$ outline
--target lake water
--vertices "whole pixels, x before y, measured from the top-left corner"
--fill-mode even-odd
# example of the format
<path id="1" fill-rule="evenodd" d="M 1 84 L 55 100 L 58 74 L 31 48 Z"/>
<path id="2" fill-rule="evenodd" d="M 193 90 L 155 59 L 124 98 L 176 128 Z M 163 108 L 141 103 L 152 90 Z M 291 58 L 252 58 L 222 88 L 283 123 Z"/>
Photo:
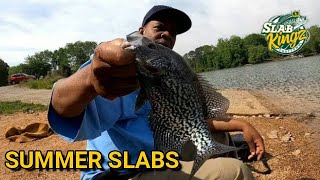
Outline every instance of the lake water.
<path id="1" fill-rule="evenodd" d="M 312 56 L 314 57 L 309 57 L 282 61 L 272 62 L 254 65 L 244 66 L 236 68 L 227 69 L 201 73 L 216 89 L 235 89 L 256 90 L 273 93 L 280 97 L 293 97 L 300 106 L 306 105 L 306 109 L 312 107 L 312 111 L 320 112 L 320 56 Z"/>

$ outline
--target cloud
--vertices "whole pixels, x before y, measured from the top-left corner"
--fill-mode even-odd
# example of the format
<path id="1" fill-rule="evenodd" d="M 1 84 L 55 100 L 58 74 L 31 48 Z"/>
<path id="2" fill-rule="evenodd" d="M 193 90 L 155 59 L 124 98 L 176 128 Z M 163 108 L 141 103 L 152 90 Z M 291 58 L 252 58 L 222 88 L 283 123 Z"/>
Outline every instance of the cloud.
<path id="1" fill-rule="evenodd" d="M 0 21 L 0 57 L 4 60 L 11 66 L 24 62 L 24 58 L 35 53 L 46 49 L 53 50 L 63 47 L 67 43 L 79 40 L 84 41 L 94 41 L 99 42 L 113 39 L 118 37 L 122 37 L 138 29 L 146 12 L 154 5 L 159 4 L 166 4 L 185 11 L 190 17 L 193 25 L 190 31 L 177 37 L 177 42 L 174 50 L 182 55 L 204 44 L 215 44 L 219 38 L 225 38 L 235 35 L 244 36 L 251 33 L 259 33 L 263 23 L 273 16 L 289 13 L 293 10 L 300 9 L 301 13 L 310 19 L 308 25 L 320 24 L 320 13 L 317 9 L 320 3 L 315 0 L 305 1 L 301 0 L 291 1 L 270 0 L 266 2 L 250 0 L 244 1 L 230 0 L 220 1 L 216 0 L 212 1 L 202 0 L 195 1 L 191 0 L 184 0 L 172 1 L 166 0 L 156 1 L 146 0 L 122 1 L 118 0 L 96 1 L 81 0 L 77 1 L 58 0 L 54 1 L 36 0 L 28 0 L 24 1 L 13 0 L 1 2 Z"/>

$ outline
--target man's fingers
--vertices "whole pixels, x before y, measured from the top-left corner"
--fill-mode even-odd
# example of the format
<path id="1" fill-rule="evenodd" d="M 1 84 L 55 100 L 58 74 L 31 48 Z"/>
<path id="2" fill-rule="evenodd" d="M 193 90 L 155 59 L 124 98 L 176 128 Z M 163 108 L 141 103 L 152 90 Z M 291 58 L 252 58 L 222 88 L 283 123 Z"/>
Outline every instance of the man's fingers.
<path id="1" fill-rule="evenodd" d="M 261 160 L 261 159 L 263 155 L 263 153 L 259 153 L 257 159 L 258 161 Z"/>
<path id="2" fill-rule="evenodd" d="M 258 143 L 256 150 L 256 154 L 258 155 L 257 160 L 260 160 L 262 157 L 265 151 L 263 144 L 264 143 Z"/>
<path id="3" fill-rule="evenodd" d="M 253 153 L 252 151 L 251 153 L 248 157 L 249 160 L 253 158 L 255 155 L 254 151 Z"/>
<path id="4" fill-rule="evenodd" d="M 254 157 L 255 155 L 255 146 L 253 142 L 249 142 L 248 145 L 249 145 L 249 149 L 251 153 L 248 157 L 248 159 L 250 159 Z"/>
<path id="5" fill-rule="evenodd" d="M 116 46 L 121 46 L 121 45 L 125 40 L 122 38 L 118 38 L 111 41 L 106 42 L 108 43 Z"/>
<path id="6" fill-rule="evenodd" d="M 120 47 L 124 49 L 128 47 L 132 46 L 132 44 L 125 40 L 121 43 Z"/>
<path id="7" fill-rule="evenodd" d="M 113 65 L 107 73 L 110 75 L 108 76 L 115 77 L 125 77 L 123 78 L 128 77 L 135 76 L 136 78 L 136 65 L 132 63 L 130 64 L 120 66 L 114 65 Z"/>
<path id="8" fill-rule="evenodd" d="M 132 63 L 135 59 L 135 55 L 132 51 L 124 49 L 122 48 L 125 47 L 130 46 L 130 44 L 122 39 L 114 39 L 116 40 L 101 43 L 96 49 L 95 51 L 95 55 L 94 55 L 97 60 L 103 61 L 108 63 L 111 65 L 124 65 Z"/>

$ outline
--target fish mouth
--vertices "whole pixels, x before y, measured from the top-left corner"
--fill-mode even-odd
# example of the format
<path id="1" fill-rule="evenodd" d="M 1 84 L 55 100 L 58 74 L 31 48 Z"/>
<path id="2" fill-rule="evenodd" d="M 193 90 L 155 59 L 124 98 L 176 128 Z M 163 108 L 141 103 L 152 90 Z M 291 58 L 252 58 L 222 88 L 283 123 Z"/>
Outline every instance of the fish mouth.
<path id="1" fill-rule="evenodd" d="M 171 44 L 170 42 L 163 40 L 158 40 L 156 41 L 155 42 L 155 43 L 159 44 L 168 48 L 170 48 Z"/>

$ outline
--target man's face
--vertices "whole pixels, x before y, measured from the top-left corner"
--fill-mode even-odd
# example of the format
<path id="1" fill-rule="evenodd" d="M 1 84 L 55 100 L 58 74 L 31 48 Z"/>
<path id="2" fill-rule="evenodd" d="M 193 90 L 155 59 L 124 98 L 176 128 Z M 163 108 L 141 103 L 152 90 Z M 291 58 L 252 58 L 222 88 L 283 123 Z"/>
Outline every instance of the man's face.
<path id="1" fill-rule="evenodd" d="M 140 32 L 143 36 L 148 38 L 156 43 L 163 45 L 171 49 L 173 48 L 176 40 L 176 28 L 175 23 L 169 20 L 152 20 L 145 25 L 145 26 L 140 28 L 139 30 Z"/>

